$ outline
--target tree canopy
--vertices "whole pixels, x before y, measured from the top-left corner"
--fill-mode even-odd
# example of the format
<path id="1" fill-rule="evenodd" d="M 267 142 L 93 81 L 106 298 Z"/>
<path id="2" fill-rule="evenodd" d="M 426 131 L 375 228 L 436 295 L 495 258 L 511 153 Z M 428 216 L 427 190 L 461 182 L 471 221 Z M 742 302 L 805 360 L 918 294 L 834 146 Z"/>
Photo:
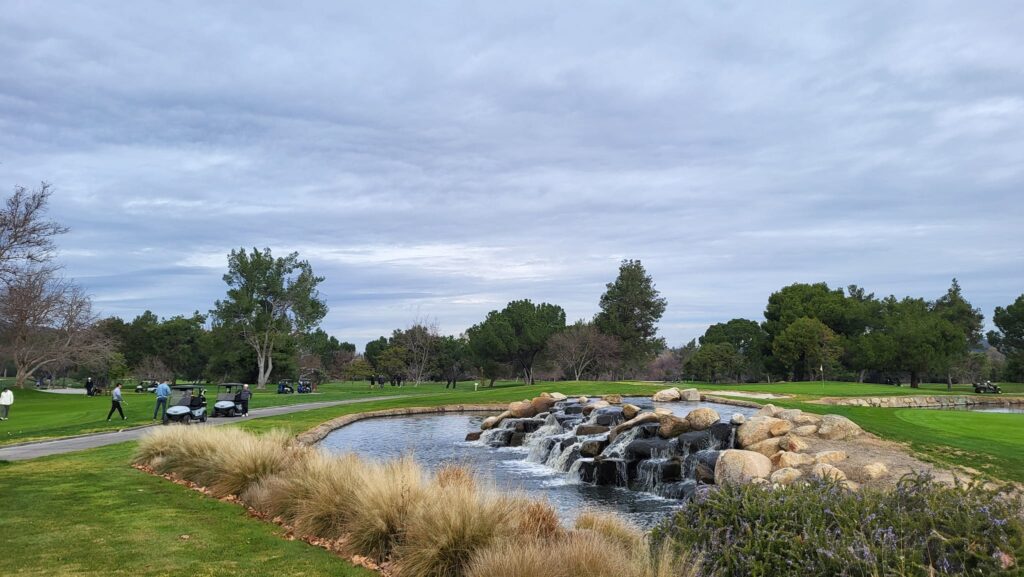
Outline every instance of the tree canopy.
<path id="1" fill-rule="evenodd" d="M 483 322 L 467 330 L 470 350 L 483 362 L 509 363 L 521 370 L 527 383 L 534 383 L 534 367 L 538 357 L 544 349 L 550 337 L 565 328 L 565 312 L 560 306 L 545 303 L 535 304 L 528 299 L 510 302 L 502 311 L 491 311 Z"/>
<path id="2" fill-rule="evenodd" d="M 620 357 L 626 371 L 636 371 L 666 346 L 664 339 L 657 337 L 658 323 L 666 309 L 667 302 L 655 287 L 654 283 L 639 260 L 623 260 L 620 265 L 619 273 L 615 281 L 608 283 L 599 303 L 600 311 L 594 318 L 594 323 L 601 332 L 618 338 L 621 348 Z"/>
<path id="3" fill-rule="evenodd" d="M 315 275 L 307 261 L 299 260 L 297 252 L 284 257 L 273 257 L 269 248 L 247 252 L 243 248 L 228 254 L 228 271 L 223 278 L 228 287 L 226 299 L 216 301 L 212 315 L 226 327 L 235 330 L 256 353 L 258 387 L 265 387 L 273 368 L 273 352 L 283 339 L 315 328 L 326 314 L 328 306 L 320 299 L 317 286 L 324 279 Z"/>

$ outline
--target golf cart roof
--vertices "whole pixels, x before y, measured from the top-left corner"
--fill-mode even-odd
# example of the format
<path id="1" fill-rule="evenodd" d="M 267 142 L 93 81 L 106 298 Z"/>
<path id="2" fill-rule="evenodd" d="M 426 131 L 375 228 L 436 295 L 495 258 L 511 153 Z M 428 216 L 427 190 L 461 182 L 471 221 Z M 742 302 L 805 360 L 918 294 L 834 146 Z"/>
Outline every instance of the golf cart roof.
<path id="1" fill-rule="evenodd" d="M 228 388 L 239 388 L 243 387 L 243 383 L 221 383 L 216 385 L 219 389 L 221 387 Z"/>

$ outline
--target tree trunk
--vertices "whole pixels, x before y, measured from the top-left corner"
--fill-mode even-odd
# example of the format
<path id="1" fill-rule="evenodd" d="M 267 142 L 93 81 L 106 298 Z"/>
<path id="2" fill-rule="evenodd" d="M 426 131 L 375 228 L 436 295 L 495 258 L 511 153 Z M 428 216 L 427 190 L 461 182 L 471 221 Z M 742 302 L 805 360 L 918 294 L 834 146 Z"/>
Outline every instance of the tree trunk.
<path id="1" fill-rule="evenodd" d="M 952 391 L 952 384 L 953 386 L 951 372 L 947 372 L 947 391 Z"/>
<path id="2" fill-rule="evenodd" d="M 861 369 L 859 373 L 858 379 L 858 383 L 862 383 L 863 385 L 866 372 L 866 369 Z"/>
<path id="3" fill-rule="evenodd" d="M 16 386 L 21 389 L 24 389 L 24 383 L 28 376 L 28 372 L 19 366 L 16 373 Z"/>
<path id="4" fill-rule="evenodd" d="M 917 371 L 911 371 L 910 374 L 911 384 L 910 382 L 910 387 L 915 389 L 919 388 L 919 377 Z"/>

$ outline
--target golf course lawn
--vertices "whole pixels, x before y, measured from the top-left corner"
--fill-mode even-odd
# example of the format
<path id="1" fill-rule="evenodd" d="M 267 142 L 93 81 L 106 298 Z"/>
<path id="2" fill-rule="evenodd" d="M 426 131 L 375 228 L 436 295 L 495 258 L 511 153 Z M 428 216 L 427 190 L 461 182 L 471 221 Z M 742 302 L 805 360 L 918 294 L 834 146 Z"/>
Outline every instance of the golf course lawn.
<path id="1" fill-rule="evenodd" d="M 108 575 L 140 576 L 187 575 L 214 576 L 370 576 L 374 573 L 358 568 L 317 547 L 283 538 L 282 530 L 275 525 L 249 517 L 241 506 L 219 501 L 129 467 L 135 442 L 67 455 L 43 458 L 24 462 L 0 464 L 0 487 L 4 488 L 4 509 L 0 519 L 0 532 L 3 536 L 0 574 L 7 576 Z"/>
<path id="2" fill-rule="evenodd" d="M 75 453 L 12 463 L 0 462 L 0 487 L 4 487 L 4 509 L 0 519 L 0 534 L 4 535 L 1 575 L 163 575 L 172 574 L 240 576 L 363 575 L 371 574 L 306 543 L 286 540 L 275 525 L 248 517 L 241 507 L 221 502 L 130 468 L 129 464 L 136 443 L 127 443 Z M 927 458 L 950 464 L 967 465 L 1003 480 L 1024 481 L 1024 415 L 909 409 L 887 409 L 824 406 L 789 400 L 777 404 L 846 415 L 877 435 L 906 443 Z M 324 408 L 271 417 L 234 421 L 233 425 L 258 432 L 281 428 L 296 434 L 338 415 L 388 408 L 465 403 L 501 403 L 536 396 L 539 392 L 557 390 L 568 395 L 614 393 L 646 396 L 666 386 L 661 384 L 563 382 L 525 386 L 508 383 L 474 392 L 469 386 L 447 392 L 442 388 L 420 388 L 421 396 L 400 395 L 393 398 Z"/>
<path id="3" fill-rule="evenodd" d="M 132 390 L 124 390 L 126 422 L 120 420 L 115 411 L 112 422 L 105 421 L 111 405 L 109 396 L 88 397 L 84 395 L 63 394 L 26 389 L 14 389 L 15 403 L 11 409 L 10 420 L 0 422 L 0 446 L 8 444 L 113 430 L 152 423 L 155 397 L 152 393 L 136 393 Z M 339 382 L 322 385 L 317 393 L 279 395 L 273 390 L 255 391 L 249 408 L 386 396 L 444 394 L 443 385 L 431 383 L 418 386 L 369 388 L 366 382 Z M 208 386 L 208 399 L 212 401 L 215 395 L 215 387 Z M 462 388 L 471 388 L 472 384 L 463 383 Z"/>
<path id="4" fill-rule="evenodd" d="M 917 390 L 906 385 L 899 387 L 878 384 L 828 381 L 818 382 L 799 382 L 740 384 L 679 384 L 680 389 L 691 386 L 705 390 L 732 391 L 794 395 L 798 400 L 826 397 L 893 396 L 923 395 L 927 396 L 948 395 L 975 395 L 972 385 L 955 384 L 951 391 L 947 391 L 947 385 L 943 383 L 922 383 Z M 1017 394 L 1024 395 L 1024 383 L 1000 383 L 1004 394 Z"/>

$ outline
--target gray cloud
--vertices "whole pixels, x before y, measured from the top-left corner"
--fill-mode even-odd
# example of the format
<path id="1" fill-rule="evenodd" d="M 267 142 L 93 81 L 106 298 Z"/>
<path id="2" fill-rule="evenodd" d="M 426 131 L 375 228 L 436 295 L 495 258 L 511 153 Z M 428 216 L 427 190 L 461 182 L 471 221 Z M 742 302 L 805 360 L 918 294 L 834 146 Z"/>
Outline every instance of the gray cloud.
<path id="1" fill-rule="evenodd" d="M 6 3 L 0 15 L 0 177 L 9 186 L 47 180 L 58 187 L 52 212 L 73 229 L 62 241 L 62 259 L 108 314 L 132 316 L 148 308 L 164 316 L 207 310 L 221 294 L 227 251 L 242 246 L 271 246 L 278 254 L 297 249 L 327 280 L 322 288 L 332 308 L 324 327 L 341 338 L 361 343 L 420 317 L 436 318 L 445 331 L 457 333 L 514 297 L 561 303 L 571 318 L 590 317 L 620 258 L 641 258 L 670 304 L 661 331 L 674 345 L 702 333 L 705 325 L 737 316 L 759 319 L 769 293 L 791 282 L 824 280 L 835 286 L 857 283 L 879 294 L 939 296 L 954 275 L 986 316 L 1024 291 L 1024 71 L 1024 11 L 1011 1 L 968 6 L 956 2 L 791 4 L 726 2 L 706 5 L 593 3 L 336 3 L 311 1 L 270 9 L 243 3 Z"/>

